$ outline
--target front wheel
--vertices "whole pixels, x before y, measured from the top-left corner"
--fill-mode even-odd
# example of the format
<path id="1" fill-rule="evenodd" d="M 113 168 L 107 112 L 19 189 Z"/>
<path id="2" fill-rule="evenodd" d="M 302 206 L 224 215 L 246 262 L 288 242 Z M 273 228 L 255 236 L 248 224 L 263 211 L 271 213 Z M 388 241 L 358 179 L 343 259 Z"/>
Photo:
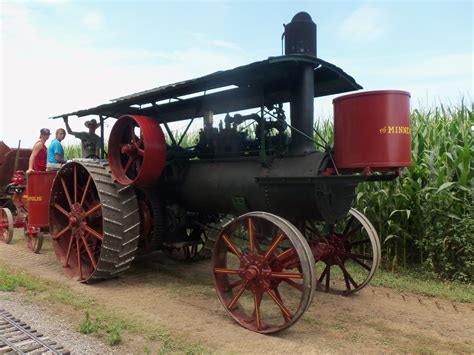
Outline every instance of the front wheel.
<path id="1" fill-rule="evenodd" d="M 13 218 L 12 214 L 10 210 L 6 208 L 0 208 L 0 240 L 1 240 L 7 244 L 10 244 L 12 240 L 13 236 L 14 229 L 13 228 Z"/>
<path id="2" fill-rule="evenodd" d="M 302 234 L 287 220 L 267 212 L 253 212 L 241 216 L 225 225 L 215 245 L 212 263 L 215 289 L 221 302 L 229 315 L 235 319 L 242 327 L 260 333 L 273 333 L 290 327 L 302 316 L 311 303 L 315 286 L 314 261 L 311 251 Z"/>
<path id="3" fill-rule="evenodd" d="M 28 249 L 34 253 L 38 253 L 41 251 L 43 243 L 44 236 L 40 229 L 38 228 L 32 227 L 27 225 L 27 222 L 25 225 L 24 232 L 26 241 L 26 245 Z"/>
<path id="4" fill-rule="evenodd" d="M 318 290 L 330 293 L 348 295 L 359 291 L 370 282 L 379 266 L 381 258 L 381 245 L 376 230 L 368 219 L 358 210 L 351 208 L 346 218 L 335 224 L 320 226 L 306 222 L 306 235 L 308 239 L 316 261 L 316 269 L 319 276 L 317 283 Z"/>

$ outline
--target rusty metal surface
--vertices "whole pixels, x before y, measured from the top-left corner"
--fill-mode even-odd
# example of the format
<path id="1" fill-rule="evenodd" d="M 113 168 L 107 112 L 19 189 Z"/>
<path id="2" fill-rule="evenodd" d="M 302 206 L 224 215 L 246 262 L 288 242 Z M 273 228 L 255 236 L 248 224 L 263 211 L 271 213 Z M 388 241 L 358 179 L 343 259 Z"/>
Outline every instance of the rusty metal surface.
<path id="1" fill-rule="evenodd" d="M 26 171 L 28 167 L 28 161 L 31 154 L 31 149 L 14 149 L 9 148 L 3 141 L 0 141 L 0 199 L 4 193 L 4 189 L 9 183 L 14 174 L 15 166 L 15 159 L 18 152 L 18 164 L 15 170 L 22 170 Z"/>

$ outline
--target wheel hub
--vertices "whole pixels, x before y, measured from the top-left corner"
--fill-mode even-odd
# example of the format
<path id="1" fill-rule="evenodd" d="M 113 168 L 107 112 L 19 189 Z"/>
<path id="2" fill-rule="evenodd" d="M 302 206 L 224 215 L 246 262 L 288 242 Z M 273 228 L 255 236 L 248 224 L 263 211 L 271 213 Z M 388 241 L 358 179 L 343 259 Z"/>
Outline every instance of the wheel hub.
<path id="1" fill-rule="evenodd" d="M 136 157 L 138 156 L 138 152 L 137 147 L 133 144 L 125 144 L 121 149 L 121 153 L 132 157 Z"/>
<path id="2" fill-rule="evenodd" d="M 254 291 L 262 290 L 267 288 L 270 283 L 271 275 L 271 269 L 269 264 L 264 259 L 263 255 L 253 254 L 248 255 L 243 255 L 241 259 L 241 263 L 239 271 L 239 276 L 247 282 L 253 284 Z"/>
<path id="3" fill-rule="evenodd" d="M 85 217 L 85 212 L 81 205 L 78 203 L 76 203 L 72 206 L 69 218 L 69 222 L 72 226 L 73 234 L 79 230 L 82 230 L 82 228 L 84 224 L 86 216 Z"/>
<path id="4" fill-rule="evenodd" d="M 343 261 L 347 258 L 345 255 L 350 249 L 346 245 L 344 236 L 334 233 L 324 238 L 321 238 L 315 241 L 310 241 L 310 246 L 312 250 L 315 260 L 321 260 L 330 265 L 334 265 L 338 263 L 338 261 Z"/>

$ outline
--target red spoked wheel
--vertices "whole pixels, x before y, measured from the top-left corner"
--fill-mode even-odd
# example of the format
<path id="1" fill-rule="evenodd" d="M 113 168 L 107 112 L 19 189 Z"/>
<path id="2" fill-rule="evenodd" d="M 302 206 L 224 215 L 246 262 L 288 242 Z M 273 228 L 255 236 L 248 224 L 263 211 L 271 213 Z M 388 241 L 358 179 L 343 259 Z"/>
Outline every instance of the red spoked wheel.
<path id="1" fill-rule="evenodd" d="M 41 251 L 43 243 L 44 237 L 44 236 L 40 228 L 33 227 L 29 226 L 26 224 L 24 228 L 24 233 L 26 241 L 26 245 L 28 249 L 34 253 L 38 253 Z"/>
<path id="2" fill-rule="evenodd" d="M 6 208 L 0 208 L 0 240 L 1 240 L 7 244 L 8 244 L 12 241 L 14 229 L 13 226 L 13 218 L 12 214 L 10 210 Z"/>
<path id="3" fill-rule="evenodd" d="M 131 186 L 118 185 L 112 178 L 107 163 L 99 161 L 74 161 L 63 166 L 58 172 L 52 186 L 49 214 L 49 224 L 53 247 L 56 255 L 63 267 L 66 274 L 75 279 L 86 282 L 113 277 L 129 268 L 137 250 L 140 223 L 137 202 L 134 190 Z"/>
<path id="4" fill-rule="evenodd" d="M 136 187 L 135 191 L 137 198 L 140 220 L 140 236 L 138 244 L 138 249 L 137 251 L 138 255 L 144 255 L 156 250 L 159 246 L 164 233 L 163 228 L 163 222 L 162 207 L 158 198 L 156 192 L 143 190 Z"/>
<path id="5" fill-rule="evenodd" d="M 165 164 L 166 158 L 166 144 L 164 135 L 157 121 L 149 117 L 134 115 L 127 115 L 119 118 L 115 124 L 110 134 L 108 158 L 112 172 L 116 180 L 124 185 L 145 186 L 154 183 L 160 176 Z"/>
<path id="6" fill-rule="evenodd" d="M 381 247 L 379 239 L 374 227 L 364 215 L 355 209 L 351 208 L 347 217 L 335 225 L 329 225 L 321 227 L 314 224 L 307 224 L 307 236 L 316 261 L 317 259 L 316 270 L 319 276 L 317 283 L 317 290 L 337 294 L 348 295 L 359 291 L 370 282 L 379 266 L 381 258 Z"/>
<path id="7" fill-rule="evenodd" d="M 208 258 L 210 257 L 207 246 L 210 237 L 215 239 L 212 235 L 215 232 L 211 230 L 206 230 L 198 226 L 191 228 L 183 228 L 181 232 L 184 238 L 182 241 L 173 245 L 168 245 L 164 246 L 163 250 L 167 256 L 177 261 L 190 262 Z M 214 243 L 212 239 L 210 243 Z"/>
<path id="8" fill-rule="evenodd" d="M 52 229 L 51 233 L 54 250 L 61 261 L 65 271 L 70 277 L 80 280 L 87 280 L 97 267 L 98 260 L 104 235 L 103 233 L 102 204 L 99 198 L 96 187 L 87 171 L 80 164 L 72 164 L 69 170 L 61 170 L 63 174 L 59 173 L 53 184 L 53 190 L 56 194 L 50 213 L 50 218 Z"/>
<path id="9" fill-rule="evenodd" d="M 289 327 L 299 319 L 310 305 L 315 287 L 314 261 L 310 248 L 301 233 L 288 221 L 275 215 L 263 212 L 253 212 L 241 216 L 225 226 L 216 243 L 213 258 L 214 285 L 220 300 L 227 312 L 242 326 L 250 330 L 261 333 L 273 333 Z"/>

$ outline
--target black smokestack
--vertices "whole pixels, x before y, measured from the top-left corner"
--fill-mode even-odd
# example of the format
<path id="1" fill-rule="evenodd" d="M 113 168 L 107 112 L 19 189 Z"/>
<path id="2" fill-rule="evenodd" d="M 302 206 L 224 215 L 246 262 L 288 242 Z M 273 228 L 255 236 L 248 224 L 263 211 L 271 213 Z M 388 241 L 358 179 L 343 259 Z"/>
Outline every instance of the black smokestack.
<path id="1" fill-rule="evenodd" d="M 297 130 L 292 130 L 292 138 L 290 148 L 290 152 L 294 154 L 304 154 L 314 151 L 314 146 L 313 142 L 299 132 L 303 132 L 306 136 L 313 137 L 314 96 L 314 64 L 306 62 L 300 62 L 294 73 L 290 104 L 291 125 Z M 291 23 L 285 25 L 285 55 L 306 55 L 316 57 L 316 25 L 312 20 L 310 15 L 305 12 L 300 12 L 294 16 Z"/>

